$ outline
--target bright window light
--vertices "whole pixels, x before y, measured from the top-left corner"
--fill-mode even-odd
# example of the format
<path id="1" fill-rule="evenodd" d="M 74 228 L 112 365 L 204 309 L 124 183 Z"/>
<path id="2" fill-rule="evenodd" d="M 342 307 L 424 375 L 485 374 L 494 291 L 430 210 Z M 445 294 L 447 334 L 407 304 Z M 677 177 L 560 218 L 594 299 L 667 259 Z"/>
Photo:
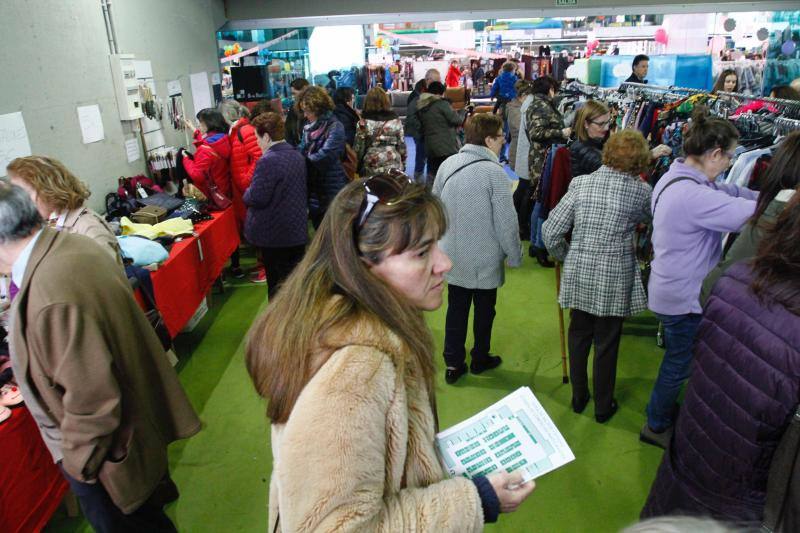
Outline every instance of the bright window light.
<path id="1" fill-rule="evenodd" d="M 365 58 L 363 26 L 359 25 L 348 25 L 346 26 L 323 26 L 314 28 L 309 39 L 309 54 L 310 66 L 312 75 L 325 74 L 332 70 L 340 70 L 349 68 L 355 65 L 363 66 Z"/>

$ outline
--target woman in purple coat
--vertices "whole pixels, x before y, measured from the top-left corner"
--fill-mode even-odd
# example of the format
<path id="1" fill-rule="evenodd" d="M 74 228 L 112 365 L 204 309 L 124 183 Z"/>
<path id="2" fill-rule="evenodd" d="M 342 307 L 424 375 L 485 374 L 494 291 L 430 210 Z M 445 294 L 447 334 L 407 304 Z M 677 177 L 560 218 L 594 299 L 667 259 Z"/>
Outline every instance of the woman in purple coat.
<path id="1" fill-rule="evenodd" d="M 247 211 L 244 232 L 247 241 L 258 248 L 265 266 L 269 300 L 273 298 L 279 286 L 289 275 L 303 257 L 308 239 L 307 222 L 307 194 L 305 157 L 297 149 L 285 141 L 285 126 L 282 117 L 275 113 L 269 112 L 258 115 L 252 122 L 263 155 L 258 161 L 249 187 L 243 196 Z"/>
<path id="2" fill-rule="evenodd" d="M 721 259 L 723 233 L 736 231 L 754 214 L 758 193 L 732 184 L 717 184 L 717 177 L 731 166 L 738 139 L 738 131 L 730 122 L 721 118 L 705 116 L 699 107 L 682 145 L 686 158 L 674 160 L 668 172 L 659 180 L 652 194 L 653 230 L 652 242 L 655 256 L 649 281 L 648 306 L 663 324 L 666 349 L 647 408 L 647 422 L 639 436 L 642 441 L 664 448 L 673 427 L 678 396 L 690 372 L 692 357 L 692 345 L 702 313 L 699 298 L 703 280 Z"/>
<path id="3" fill-rule="evenodd" d="M 642 518 L 672 514 L 690 514 L 758 525 L 763 517 L 768 474 L 774 452 L 800 401 L 800 276 L 800 194 L 795 196 L 760 243 L 758 253 L 752 262 L 740 262 L 728 269 L 717 282 L 706 305 L 697 335 L 694 367 L 672 441 L 666 452 L 642 514 Z"/>

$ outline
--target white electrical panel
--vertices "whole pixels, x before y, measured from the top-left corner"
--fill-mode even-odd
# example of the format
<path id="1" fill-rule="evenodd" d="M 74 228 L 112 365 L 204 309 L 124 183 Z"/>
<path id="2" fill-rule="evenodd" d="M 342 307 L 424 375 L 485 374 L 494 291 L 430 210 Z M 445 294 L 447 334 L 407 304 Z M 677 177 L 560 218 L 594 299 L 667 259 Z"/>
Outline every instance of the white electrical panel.
<path id="1" fill-rule="evenodd" d="M 112 54 L 110 56 L 111 71 L 115 89 L 115 93 L 121 120 L 135 120 L 143 117 L 143 114 L 139 89 L 139 85 L 136 77 L 135 58 L 134 54 Z"/>

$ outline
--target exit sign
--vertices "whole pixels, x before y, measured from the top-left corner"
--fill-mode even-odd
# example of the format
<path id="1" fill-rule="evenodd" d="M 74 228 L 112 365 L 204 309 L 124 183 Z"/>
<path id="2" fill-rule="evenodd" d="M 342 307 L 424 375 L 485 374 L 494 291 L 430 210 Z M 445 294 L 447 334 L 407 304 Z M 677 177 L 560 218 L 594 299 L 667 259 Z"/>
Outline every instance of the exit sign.
<path id="1" fill-rule="evenodd" d="M 555 5 L 559 6 L 570 5 L 577 5 L 577 0 L 556 0 Z"/>

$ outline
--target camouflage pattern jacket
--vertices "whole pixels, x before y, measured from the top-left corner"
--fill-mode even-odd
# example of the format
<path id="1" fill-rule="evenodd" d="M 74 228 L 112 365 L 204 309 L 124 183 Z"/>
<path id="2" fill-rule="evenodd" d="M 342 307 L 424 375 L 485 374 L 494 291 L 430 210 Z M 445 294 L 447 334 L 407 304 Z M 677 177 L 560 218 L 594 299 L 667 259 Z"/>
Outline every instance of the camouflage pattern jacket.
<path id="1" fill-rule="evenodd" d="M 565 127 L 562 116 L 558 111 L 553 103 L 552 99 L 545 95 L 535 94 L 531 103 L 526 112 L 526 132 L 530 145 L 528 156 L 529 175 L 531 182 L 531 190 L 536 191 L 543 169 L 547 147 L 552 144 L 567 142 L 562 131 Z"/>

